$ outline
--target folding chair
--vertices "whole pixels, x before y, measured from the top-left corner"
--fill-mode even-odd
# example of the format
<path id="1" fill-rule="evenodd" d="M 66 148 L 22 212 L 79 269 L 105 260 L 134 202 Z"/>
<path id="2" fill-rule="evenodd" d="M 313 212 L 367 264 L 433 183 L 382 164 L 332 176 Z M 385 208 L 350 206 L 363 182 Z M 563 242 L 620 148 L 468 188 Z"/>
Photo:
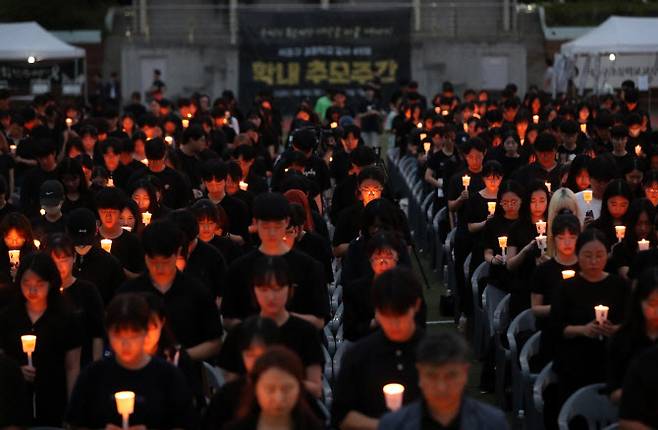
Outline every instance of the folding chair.
<path id="1" fill-rule="evenodd" d="M 564 404 L 561 409 L 558 418 L 558 423 L 560 430 L 569 430 L 569 421 L 578 416 L 583 417 L 587 422 L 589 430 L 599 429 L 618 421 L 619 410 L 617 406 L 612 403 L 607 395 L 600 392 L 607 386 L 603 383 L 599 383 L 586 386 L 578 390 L 571 395 Z"/>
<path id="2" fill-rule="evenodd" d="M 486 346 L 485 338 L 486 324 L 486 317 L 485 312 L 482 306 L 482 295 L 479 290 L 480 280 L 487 276 L 488 276 L 489 267 L 489 263 L 485 262 L 482 262 L 473 273 L 471 280 L 471 286 L 473 305 L 473 312 L 474 316 L 473 321 L 473 345 L 474 353 L 476 358 L 481 358 Z"/>
<path id="3" fill-rule="evenodd" d="M 520 349 L 518 345 L 517 338 L 518 334 L 522 332 L 535 332 L 535 317 L 531 309 L 526 309 L 515 317 L 510 324 L 507 330 L 507 338 L 509 346 L 511 361 L 510 365 L 512 386 L 512 404 L 513 410 L 518 414 L 523 408 L 523 391 L 521 370 L 519 360 L 519 355 Z"/>
<path id="4" fill-rule="evenodd" d="M 540 350 L 541 330 L 532 335 L 526 342 L 522 348 L 519 356 L 519 360 L 521 376 L 521 384 L 520 388 L 522 395 L 522 406 L 526 422 L 526 427 L 531 429 L 538 428 L 542 425 L 540 416 L 532 405 L 533 401 L 532 390 L 534 383 L 538 376 L 538 373 L 532 373 L 530 366 L 530 360 L 538 354 Z"/>
<path id="5" fill-rule="evenodd" d="M 542 430 L 544 427 L 543 423 L 544 401 L 544 392 L 547 387 L 557 382 L 557 375 L 552 370 L 552 362 L 548 363 L 538 375 L 533 385 L 533 402 L 535 410 L 538 414 L 540 426 L 536 430 Z"/>
<path id="6" fill-rule="evenodd" d="M 509 304 L 511 295 L 507 294 L 498 304 L 494 313 L 493 323 L 494 339 L 496 362 L 496 376 L 495 391 L 499 404 L 503 409 L 507 409 L 508 402 L 506 392 L 506 385 L 507 367 L 508 363 L 511 359 L 511 352 L 509 348 L 504 345 L 503 340 L 509 324 L 510 320 Z"/>

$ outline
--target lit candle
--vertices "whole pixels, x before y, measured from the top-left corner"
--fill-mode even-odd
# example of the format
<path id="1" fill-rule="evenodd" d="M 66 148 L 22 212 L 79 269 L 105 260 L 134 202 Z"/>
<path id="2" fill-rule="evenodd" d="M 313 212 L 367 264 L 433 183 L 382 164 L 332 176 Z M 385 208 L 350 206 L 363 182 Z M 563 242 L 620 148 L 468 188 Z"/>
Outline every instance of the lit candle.
<path id="1" fill-rule="evenodd" d="M 429 142 L 424 142 L 423 145 L 424 150 L 427 154 L 428 153 L 431 147 L 431 143 Z"/>
<path id="2" fill-rule="evenodd" d="M 417 128 L 423 128 L 423 126 L 422 122 L 418 122 L 417 124 Z"/>
<path id="3" fill-rule="evenodd" d="M 23 352 L 28 355 L 28 366 L 33 367 L 32 358 L 32 354 L 35 350 L 36 346 L 36 335 L 22 335 L 21 338 Z"/>
<path id="4" fill-rule="evenodd" d="M 123 429 L 129 429 L 129 415 L 134 412 L 135 393 L 131 391 L 123 391 L 115 393 L 115 397 L 116 405 L 118 413 L 122 416 L 123 425 Z"/>
<path id="5" fill-rule="evenodd" d="M 609 306 L 599 305 L 594 307 L 596 319 L 597 323 L 601 324 L 605 321 L 607 320 L 608 316 Z"/>
<path id="6" fill-rule="evenodd" d="M 109 253 L 111 250 L 112 244 L 112 240 L 110 239 L 102 239 L 101 242 L 101 246 L 105 251 Z"/>
<path id="7" fill-rule="evenodd" d="M 9 250 L 8 252 L 10 263 L 11 265 L 15 266 L 19 264 L 20 258 L 20 250 Z"/>
<path id="8" fill-rule="evenodd" d="M 330 128 L 334 129 L 338 127 L 338 123 L 336 122 L 331 122 L 330 127 Z"/>
<path id="9" fill-rule="evenodd" d="M 549 193 L 553 192 L 551 190 L 551 183 L 547 181 L 546 180 L 545 185 Z"/>
<path id="10" fill-rule="evenodd" d="M 593 194 L 592 190 L 588 189 L 584 190 L 583 191 L 583 195 L 582 193 L 583 199 L 589 206 L 593 198 Z"/>
<path id="11" fill-rule="evenodd" d="M 330 155 L 329 160 L 330 163 L 333 162 L 333 157 L 331 156 Z"/>
<path id="12" fill-rule="evenodd" d="M 67 117 L 65 121 L 66 124 L 69 129 L 70 129 L 73 123 L 73 122 L 72 118 Z"/>
<path id="13" fill-rule="evenodd" d="M 493 215 L 495 212 L 496 206 L 496 202 L 487 202 L 488 211 L 490 215 Z"/>
<path id="14" fill-rule="evenodd" d="M 114 183 L 113 178 L 109 178 L 107 182 L 107 186 L 109 187 L 113 187 L 115 186 Z"/>
<path id="15" fill-rule="evenodd" d="M 419 137 L 421 141 L 425 140 L 427 136 L 427 134 L 425 133 L 420 133 Z"/>
<path id="16" fill-rule="evenodd" d="M 464 175 L 462 178 L 462 183 L 464 187 L 464 188 L 468 188 L 470 184 L 471 177 L 468 175 Z"/>
<path id="17" fill-rule="evenodd" d="M 533 115 L 532 119 L 534 124 L 538 124 L 539 123 L 539 119 L 540 119 L 539 115 Z"/>
<path id="18" fill-rule="evenodd" d="M 168 145 L 172 145 L 174 140 L 172 136 L 165 136 L 164 141 L 165 139 L 165 141 Z"/>
<path id="19" fill-rule="evenodd" d="M 585 123 L 581 124 L 580 125 L 580 129 L 582 133 L 587 134 L 587 124 Z"/>
<path id="20" fill-rule="evenodd" d="M 562 273 L 562 277 L 564 280 L 572 278 L 575 276 L 575 271 L 573 270 L 564 270 L 560 273 Z"/>
<path id="21" fill-rule="evenodd" d="M 442 110 L 441 114 L 443 115 L 441 116 L 446 116 L 450 113 L 449 112 L 448 110 Z"/>
<path id="22" fill-rule="evenodd" d="M 132 230 L 133 229 L 129 226 L 122 226 L 121 228 L 126 231 L 131 232 Z"/>
<path id="23" fill-rule="evenodd" d="M 502 236 L 498 237 L 499 246 L 504 250 L 507 246 L 507 242 L 508 238 L 507 236 Z"/>
<path id="24" fill-rule="evenodd" d="M 638 241 L 638 245 L 639 251 L 644 251 L 648 250 L 650 245 L 650 241 L 644 239 L 640 239 L 642 240 Z"/>
<path id="25" fill-rule="evenodd" d="M 635 153 L 638 157 L 640 156 L 642 152 L 642 148 L 641 145 L 636 145 L 634 149 L 635 149 Z"/>
<path id="26" fill-rule="evenodd" d="M 39 249 L 40 247 L 41 242 L 39 240 L 35 239 L 34 238 L 33 242 L 36 248 Z"/>
<path id="27" fill-rule="evenodd" d="M 152 214 L 150 212 L 146 211 L 147 212 L 142 213 L 142 221 L 144 225 L 149 225 L 151 221 Z"/>
<path id="28" fill-rule="evenodd" d="M 536 222 L 536 228 L 539 235 L 545 234 L 546 233 L 546 229 L 547 223 L 542 220 L 538 220 L 540 221 Z"/>
<path id="29" fill-rule="evenodd" d="M 615 230 L 617 239 L 620 241 L 624 238 L 625 234 L 626 228 L 625 226 L 615 226 Z"/>
<path id="30" fill-rule="evenodd" d="M 405 389 L 403 385 L 395 383 L 391 383 L 384 386 L 383 391 L 387 408 L 392 411 L 396 411 L 401 408 L 403 399 L 403 394 Z"/>
<path id="31" fill-rule="evenodd" d="M 539 249 L 541 250 L 542 254 L 546 251 L 547 245 L 547 236 L 542 234 L 541 234 L 536 237 L 536 242 L 538 246 Z"/>
<path id="32" fill-rule="evenodd" d="M 249 190 L 248 189 L 248 183 L 240 180 L 239 185 L 240 190 L 245 191 Z M 331 157 L 330 160 L 331 162 Z"/>
<path id="33" fill-rule="evenodd" d="M 40 211 L 40 215 L 43 216 L 47 213 L 46 212 L 44 208 L 41 208 Z"/>
<path id="34" fill-rule="evenodd" d="M 10 146 L 9 144 L 10 151 L 13 153 L 17 152 L 16 151 L 17 146 L 15 144 L 11 144 Z"/>
<path id="35" fill-rule="evenodd" d="M 189 126 L 189 119 L 185 118 L 183 119 L 182 120 L 182 124 L 183 128 L 188 128 Z"/>
<path id="36" fill-rule="evenodd" d="M 148 159 L 145 158 L 145 159 L 140 160 L 140 162 L 146 166 L 150 165 L 149 164 Z"/>
<path id="37" fill-rule="evenodd" d="M 467 123 L 463 123 L 463 126 L 464 132 L 468 132 L 468 125 Z"/>

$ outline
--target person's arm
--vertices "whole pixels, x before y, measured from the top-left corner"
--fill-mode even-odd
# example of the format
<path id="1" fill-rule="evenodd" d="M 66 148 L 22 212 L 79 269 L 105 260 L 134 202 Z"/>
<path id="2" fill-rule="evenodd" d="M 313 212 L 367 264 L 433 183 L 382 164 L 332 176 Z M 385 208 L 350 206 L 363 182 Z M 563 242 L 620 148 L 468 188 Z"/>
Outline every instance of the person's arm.
<path id="1" fill-rule="evenodd" d="M 73 349 L 66 352 L 65 357 L 65 366 L 67 389 L 67 393 L 69 399 L 73 391 L 74 386 L 80 371 L 80 361 L 81 349 L 82 348 L 78 347 Z"/>
<path id="2" fill-rule="evenodd" d="M 507 250 L 507 268 L 512 271 L 516 270 L 520 267 L 523 262 L 525 258 L 528 258 L 533 249 L 536 242 L 533 240 L 524 247 L 517 253 L 517 246 L 509 246 Z"/>
<path id="3" fill-rule="evenodd" d="M 488 248 L 484 250 L 484 261 L 493 265 L 503 265 L 504 261 L 501 255 L 495 255 L 493 249 Z"/>
<path id="4" fill-rule="evenodd" d="M 435 188 L 442 188 L 443 184 L 443 180 L 441 178 L 437 179 L 433 177 L 435 173 L 432 169 L 428 167 L 425 172 L 424 179 L 425 181 Z"/>
<path id="5" fill-rule="evenodd" d="M 619 424 L 619 426 L 620 430 L 651 430 L 651 427 L 648 426 L 638 421 L 620 419 Z"/>
<path id="6" fill-rule="evenodd" d="M 219 352 L 221 344 L 221 339 L 217 338 L 203 342 L 199 344 L 189 348 L 186 350 L 191 359 L 195 361 L 202 361 L 216 356 Z"/>
<path id="7" fill-rule="evenodd" d="M 377 430 L 379 420 L 369 417 L 361 413 L 354 411 L 350 411 L 345 417 L 339 426 L 340 430 Z"/>
<path id="8" fill-rule="evenodd" d="M 531 307 L 533 312 L 536 317 L 546 317 L 550 315 L 551 306 L 543 304 L 544 297 L 543 294 L 531 293 Z"/>
<path id="9" fill-rule="evenodd" d="M 463 190 L 462 192 L 456 200 L 449 200 L 448 203 L 449 210 L 452 212 L 457 212 L 461 207 L 468 199 L 469 198 L 468 194 L 468 190 Z"/>
<path id="10" fill-rule="evenodd" d="M 346 254 L 349 247 L 349 243 L 343 243 L 333 247 L 333 255 L 337 258 L 343 257 Z"/>
<path id="11" fill-rule="evenodd" d="M 304 381 L 304 385 L 307 391 L 317 398 L 321 398 L 322 394 L 322 367 L 318 364 L 306 366 L 306 376 Z"/>
<path id="12" fill-rule="evenodd" d="M 101 359 L 102 359 L 103 349 L 104 346 L 102 338 L 93 338 L 92 341 L 92 361 L 97 361 Z"/>
<path id="13" fill-rule="evenodd" d="M 489 217 L 486 218 L 486 219 L 480 222 L 470 223 L 467 224 L 468 230 L 471 233 L 476 233 L 480 231 L 484 228 Z"/>
<path id="14" fill-rule="evenodd" d="M 583 325 L 568 325 L 564 328 L 563 332 L 564 338 L 569 339 L 579 337 L 583 337 L 592 338 L 603 334 L 600 329 L 596 321 L 594 320 L 587 324 Z"/>

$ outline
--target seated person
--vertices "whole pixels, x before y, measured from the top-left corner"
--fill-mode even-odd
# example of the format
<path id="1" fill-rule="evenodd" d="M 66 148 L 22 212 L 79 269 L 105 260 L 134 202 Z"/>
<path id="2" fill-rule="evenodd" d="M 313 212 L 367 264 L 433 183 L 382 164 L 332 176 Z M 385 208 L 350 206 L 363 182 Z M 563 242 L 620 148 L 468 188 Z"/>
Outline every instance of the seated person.
<path id="1" fill-rule="evenodd" d="M 235 242 L 229 238 L 230 234 L 225 228 L 228 224 L 229 220 L 223 208 L 215 205 L 208 199 L 199 199 L 191 207 L 192 212 L 196 218 L 199 230 L 198 238 L 203 241 L 215 247 L 222 255 L 227 264 L 231 264 L 235 260 L 242 255 L 242 248 Z"/>

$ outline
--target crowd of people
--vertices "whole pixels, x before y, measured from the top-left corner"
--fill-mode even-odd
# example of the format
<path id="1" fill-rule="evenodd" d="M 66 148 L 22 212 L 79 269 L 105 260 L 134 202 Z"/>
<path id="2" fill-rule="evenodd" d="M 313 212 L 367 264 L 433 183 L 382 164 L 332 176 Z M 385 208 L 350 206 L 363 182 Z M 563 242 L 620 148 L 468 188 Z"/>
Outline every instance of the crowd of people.
<path id="1" fill-rule="evenodd" d="M 0 427 L 272 429 L 507 429 L 505 413 L 464 394 L 471 361 L 466 339 L 455 330 L 429 333 L 423 288 L 412 268 L 413 235 L 399 203 L 399 185 L 390 180 L 381 150 L 388 132 L 391 150 L 416 160 L 426 193 L 432 193 L 435 211 L 447 206 L 454 231 L 456 268 L 471 255 L 471 271 L 485 261 L 490 267 L 487 284 L 511 294 L 511 314 L 532 308 L 542 332 L 542 349 L 536 367 L 552 361 L 558 377 L 557 395 L 546 414 L 548 427 L 555 426 L 556 412 L 569 395 L 586 384 L 607 381 L 611 399 L 621 404 L 622 427 L 636 429 L 658 427 L 656 347 L 658 336 L 658 242 L 655 207 L 658 203 L 658 134 L 652 132 L 648 115 L 638 107 L 638 91 L 627 82 L 619 95 L 554 100 L 532 87 L 521 100 L 512 84 L 496 97 L 488 91 L 456 93 L 449 82 L 429 103 L 414 82 L 403 83 L 385 104 L 377 81 L 365 85 L 362 95 L 351 101 L 343 90 L 332 90 L 314 104 L 305 100 L 288 124 L 276 109 L 276 100 L 263 92 L 244 113 L 230 90 L 215 100 L 201 94 L 171 102 L 164 86 L 155 86 L 145 107 L 137 94 L 123 107 L 97 100 L 91 108 L 40 94 L 26 106 L 17 106 L 4 91 L 0 97 Z M 327 324 L 335 317 L 331 291 L 342 285 L 342 330 L 347 346 L 332 384 L 331 410 L 326 409 Z M 455 319 L 463 329 L 472 322 L 469 277 L 457 269 Z M 221 368 L 226 383 L 210 390 L 206 367 Z M 491 390 L 486 362 L 480 388 Z M 607 317 L 597 318 L 594 306 L 607 306 Z M 401 401 L 391 389 L 404 388 Z"/>

